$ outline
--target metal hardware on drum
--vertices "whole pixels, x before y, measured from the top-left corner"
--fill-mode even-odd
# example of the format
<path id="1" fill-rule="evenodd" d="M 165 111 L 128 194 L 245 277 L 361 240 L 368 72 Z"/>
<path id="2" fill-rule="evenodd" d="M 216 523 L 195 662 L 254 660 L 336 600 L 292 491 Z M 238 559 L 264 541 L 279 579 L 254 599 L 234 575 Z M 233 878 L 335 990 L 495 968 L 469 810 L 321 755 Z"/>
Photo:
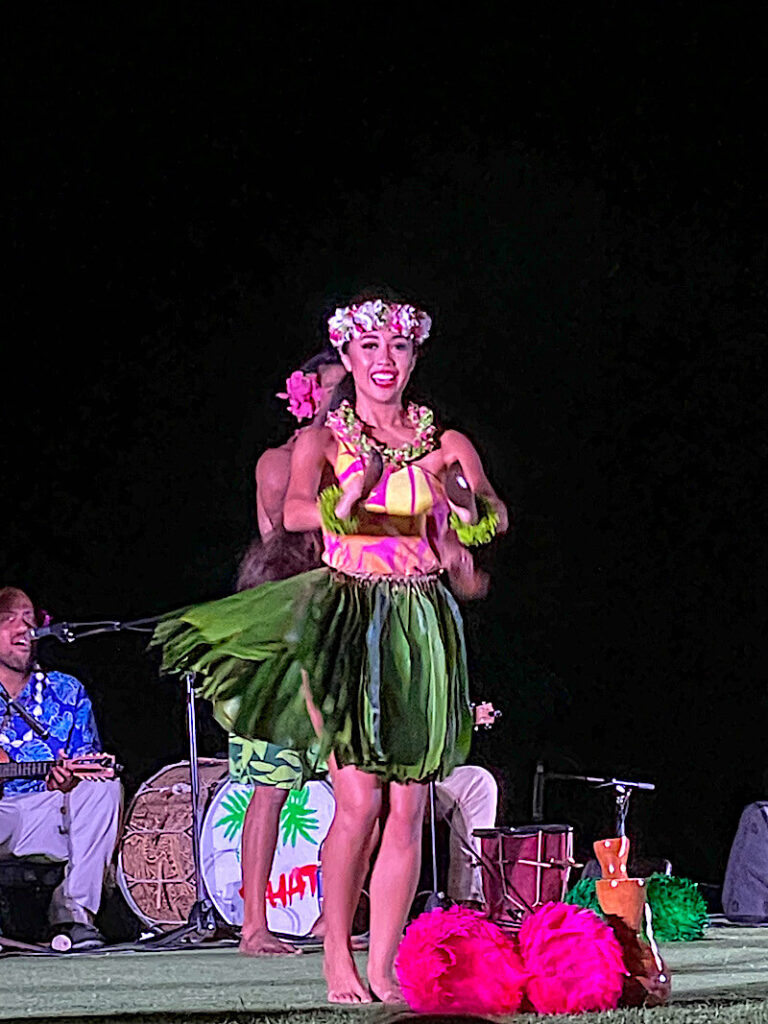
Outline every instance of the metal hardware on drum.
<path id="1" fill-rule="evenodd" d="M 616 835 L 622 838 L 625 834 L 625 827 L 629 801 L 633 790 L 655 791 L 655 784 L 625 780 L 545 771 L 543 761 L 538 761 L 534 777 L 532 800 L 532 812 L 533 822 L 543 822 L 543 804 L 545 783 L 549 780 L 574 781 L 587 783 L 595 788 L 613 788 L 615 797 Z"/>

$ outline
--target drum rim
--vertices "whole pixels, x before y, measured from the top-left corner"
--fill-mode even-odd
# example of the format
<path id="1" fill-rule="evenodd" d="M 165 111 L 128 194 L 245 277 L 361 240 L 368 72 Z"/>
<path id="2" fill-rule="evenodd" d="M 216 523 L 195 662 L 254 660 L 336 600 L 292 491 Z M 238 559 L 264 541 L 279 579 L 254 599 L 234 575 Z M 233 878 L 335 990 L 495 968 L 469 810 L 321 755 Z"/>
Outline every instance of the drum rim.
<path id="1" fill-rule="evenodd" d="M 473 835 L 478 838 L 492 838 L 501 836 L 514 837 L 527 837 L 541 833 L 548 834 L 565 834 L 573 832 L 573 826 L 565 824 L 530 824 L 532 825 L 509 826 L 498 826 L 491 828 L 477 829 L 473 830 Z"/>

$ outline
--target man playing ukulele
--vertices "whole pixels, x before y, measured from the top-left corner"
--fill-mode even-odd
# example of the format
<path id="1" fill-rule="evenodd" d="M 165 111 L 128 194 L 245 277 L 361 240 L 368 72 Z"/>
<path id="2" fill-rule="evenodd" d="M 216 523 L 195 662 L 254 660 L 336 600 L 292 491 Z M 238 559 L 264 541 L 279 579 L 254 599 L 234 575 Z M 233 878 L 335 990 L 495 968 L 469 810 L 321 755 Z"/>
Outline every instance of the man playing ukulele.
<path id="1" fill-rule="evenodd" d="M 53 933 L 67 935 L 74 948 L 87 948 L 103 941 L 93 923 L 101 901 L 103 879 L 115 848 L 123 794 L 118 780 L 82 784 L 76 774 L 65 765 L 53 763 L 43 778 L 17 778 L 4 782 L 0 806 L 0 858 L 43 856 L 66 864 L 63 880 L 54 892 L 48 913 Z M 35 668 L 32 629 L 38 624 L 34 605 L 24 592 L 12 586 L 0 589 L 0 758 L 14 762 L 56 762 L 102 751 L 91 703 L 80 681 L 69 675 L 54 671 L 47 673 Z M 40 735 L 10 704 L 18 703 L 47 735 Z"/>

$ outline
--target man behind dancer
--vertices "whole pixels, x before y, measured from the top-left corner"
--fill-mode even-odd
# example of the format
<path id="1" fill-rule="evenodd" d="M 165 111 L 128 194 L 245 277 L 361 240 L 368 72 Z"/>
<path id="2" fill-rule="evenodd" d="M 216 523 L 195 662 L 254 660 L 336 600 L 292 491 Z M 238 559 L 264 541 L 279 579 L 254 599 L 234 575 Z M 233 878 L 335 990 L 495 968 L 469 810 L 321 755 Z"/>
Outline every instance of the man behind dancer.
<path id="1" fill-rule="evenodd" d="M 280 396 L 288 399 L 290 411 L 300 420 L 309 419 L 311 424 L 299 428 L 285 444 L 265 451 L 258 460 L 255 471 L 257 518 L 260 539 L 252 543 L 241 561 L 237 584 L 238 591 L 296 574 L 319 564 L 321 541 L 319 531 L 302 534 L 288 534 L 283 530 L 282 513 L 290 472 L 291 454 L 297 438 L 303 431 L 312 429 L 312 422 L 323 423 L 335 386 L 346 374 L 334 349 L 326 349 L 311 359 L 286 381 L 287 392 Z M 299 953 L 300 949 L 272 934 L 267 926 L 265 894 L 277 843 L 280 815 L 290 790 L 300 788 L 303 782 L 298 756 L 292 751 L 261 741 L 230 734 L 230 776 L 233 781 L 253 785 L 253 793 L 244 819 L 241 854 L 244 910 L 240 952 L 251 957 Z M 265 762 L 274 766 L 273 772 L 256 771 L 254 764 Z"/>

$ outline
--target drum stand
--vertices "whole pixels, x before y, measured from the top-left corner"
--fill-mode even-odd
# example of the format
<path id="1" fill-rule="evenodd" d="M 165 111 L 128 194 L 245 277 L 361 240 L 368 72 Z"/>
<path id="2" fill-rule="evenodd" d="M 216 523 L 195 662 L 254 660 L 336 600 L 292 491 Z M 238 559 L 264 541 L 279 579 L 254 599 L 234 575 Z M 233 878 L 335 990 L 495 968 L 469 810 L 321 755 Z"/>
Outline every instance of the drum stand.
<path id="1" fill-rule="evenodd" d="M 199 800 L 200 787 L 197 742 L 197 727 L 194 685 L 195 674 L 192 670 L 181 674 L 185 684 L 185 707 L 189 749 L 191 810 L 192 814 L 192 848 L 196 899 L 191 908 L 186 923 L 160 936 L 141 943 L 142 947 L 165 949 L 181 947 L 223 937 L 234 939 L 238 937 L 237 932 L 220 917 L 209 897 L 203 878 L 200 840 L 202 825 L 202 816 Z"/>
<path id="2" fill-rule="evenodd" d="M 439 889 L 436 834 L 436 798 L 435 781 L 428 782 L 429 794 L 432 889 L 427 895 L 424 908 L 426 912 L 439 908 L 446 910 L 455 905 L 455 901 Z M 515 887 L 503 877 L 498 866 L 471 846 L 448 817 L 446 823 L 450 832 L 456 836 L 465 852 L 471 859 L 474 865 L 482 867 L 485 871 L 497 874 L 500 880 L 518 900 L 520 906 L 526 908 L 530 913 L 533 909 Z M 479 837 L 481 832 L 496 832 L 495 828 L 488 830 L 475 830 L 474 835 Z M 423 889 L 418 895 L 424 895 Z"/>

